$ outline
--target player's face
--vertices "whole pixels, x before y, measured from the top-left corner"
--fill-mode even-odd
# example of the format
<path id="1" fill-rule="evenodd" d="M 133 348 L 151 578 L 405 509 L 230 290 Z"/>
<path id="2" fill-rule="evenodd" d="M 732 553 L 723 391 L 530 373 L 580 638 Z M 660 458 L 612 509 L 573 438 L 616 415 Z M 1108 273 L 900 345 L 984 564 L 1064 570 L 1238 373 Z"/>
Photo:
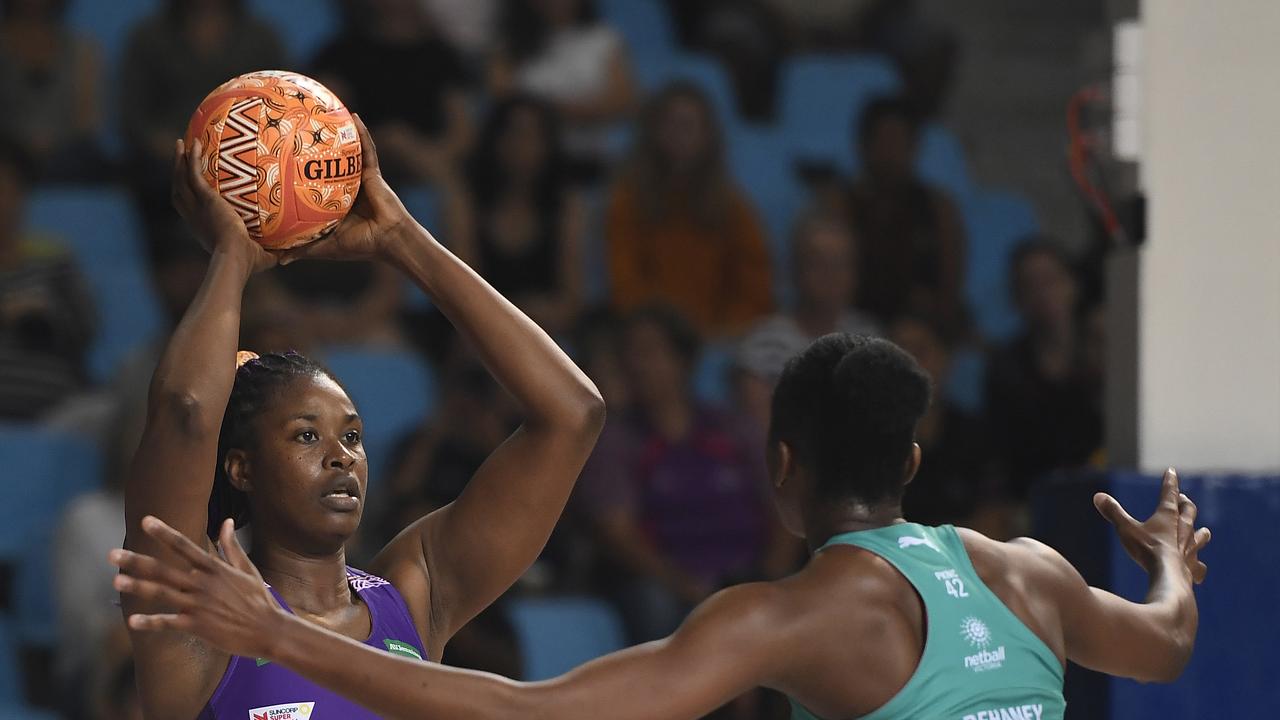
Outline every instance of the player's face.
<path id="1" fill-rule="evenodd" d="M 258 417 L 257 446 L 248 457 L 247 470 L 255 527 L 285 530 L 320 552 L 340 546 L 357 531 L 365 505 L 367 486 L 367 464 L 362 441 L 362 423 L 349 397 L 332 379 L 322 375 L 294 380 Z"/>

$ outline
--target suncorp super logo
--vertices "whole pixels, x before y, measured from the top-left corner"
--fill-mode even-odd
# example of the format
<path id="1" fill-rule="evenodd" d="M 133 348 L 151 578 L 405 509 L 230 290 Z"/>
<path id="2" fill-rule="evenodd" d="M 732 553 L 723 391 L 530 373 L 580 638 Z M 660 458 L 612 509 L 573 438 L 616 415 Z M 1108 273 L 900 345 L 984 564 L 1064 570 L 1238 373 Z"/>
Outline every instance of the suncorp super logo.
<path id="1" fill-rule="evenodd" d="M 313 711 L 315 702 L 302 702 L 298 703 L 289 703 L 251 709 L 248 714 L 249 720 L 309 720 Z"/>

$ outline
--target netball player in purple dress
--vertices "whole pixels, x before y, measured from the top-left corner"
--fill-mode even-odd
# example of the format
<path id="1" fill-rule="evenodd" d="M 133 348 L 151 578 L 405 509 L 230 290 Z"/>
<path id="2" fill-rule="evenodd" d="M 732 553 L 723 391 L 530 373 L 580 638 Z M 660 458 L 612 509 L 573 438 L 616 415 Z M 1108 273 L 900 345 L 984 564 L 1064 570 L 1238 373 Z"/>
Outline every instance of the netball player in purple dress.
<path id="1" fill-rule="evenodd" d="M 603 423 L 603 404 L 593 384 L 534 324 L 414 222 L 380 174 L 372 140 L 357 119 L 364 146 L 363 184 L 357 205 L 331 236 L 296 250 L 270 254 L 252 241 L 234 210 L 201 179 L 195 167 L 199 147 L 176 147 L 173 202 L 213 255 L 203 285 L 162 355 L 151 385 L 146 428 L 126 488 L 127 548 L 167 558 L 173 552 L 141 531 L 141 518 L 154 514 L 203 547 L 212 548 L 208 532 L 225 516 L 252 525 L 252 560 L 279 604 L 297 617 L 388 653 L 437 660 L 450 637 L 516 580 L 541 551 Z M 242 290 L 252 273 L 304 258 L 387 261 L 410 277 L 468 338 L 488 368 L 523 408 L 524 423 L 479 469 L 457 501 L 411 524 L 377 555 L 366 573 L 347 567 L 343 547 L 357 529 L 365 506 L 368 477 L 359 414 L 337 380 L 312 361 L 294 353 L 266 354 L 236 367 Z M 133 633 L 141 700 L 147 717 L 246 720 L 355 720 L 377 716 L 279 665 L 250 657 L 235 657 L 184 633 Z M 125 596 L 124 613 L 165 613 L 170 607 Z"/>

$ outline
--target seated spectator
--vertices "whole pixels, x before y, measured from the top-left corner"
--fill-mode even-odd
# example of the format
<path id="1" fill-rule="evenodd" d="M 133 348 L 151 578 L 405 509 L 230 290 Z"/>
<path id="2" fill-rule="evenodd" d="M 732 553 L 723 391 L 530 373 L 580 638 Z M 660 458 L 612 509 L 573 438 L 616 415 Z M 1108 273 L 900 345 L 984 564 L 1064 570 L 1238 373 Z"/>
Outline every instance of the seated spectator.
<path id="1" fill-rule="evenodd" d="M 1015 303 L 1023 322 L 1023 332 L 991 357 L 987 378 L 988 408 L 999 449 L 1009 473 L 1011 494 L 1022 500 L 1032 484 L 1044 474 L 1056 469 L 1080 467 L 1088 462 L 1104 441 L 1101 405 L 1100 350 L 1097 336 L 1090 340 L 1088 329 L 1081 321 L 1077 305 L 1077 284 L 1072 265 L 1058 245 L 1044 238 L 1033 238 L 1016 249 L 1010 261 L 1010 279 Z"/>
<path id="2" fill-rule="evenodd" d="M 496 47 L 500 4 L 499 0 L 424 0 L 434 23 L 443 37 L 461 52 L 469 62 L 478 62 L 489 57 Z"/>
<path id="3" fill-rule="evenodd" d="M 670 14 L 682 44 L 690 49 L 716 56 L 722 63 L 732 79 L 736 96 L 738 114 L 755 122 L 772 122 L 774 115 L 779 66 L 786 50 L 785 46 L 787 39 L 781 15 L 765 3 L 753 0 L 665 0 L 666 9 Z M 788 2 L 787 6 L 814 4 L 812 0 L 802 3 Z"/>
<path id="4" fill-rule="evenodd" d="M 596 526 L 604 550 L 623 577 L 612 584 L 635 642 L 649 641 L 671 632 L 694 605 L 727 583 L 762 576 L 776 576 L 792 570 L 796 542 L 782 531 L 770 503 L 758 438 L 730 418 L 697 403 L 691 391 L 691 376 L 698 350 L 698 337 L 676 312 L 661 308 L 642 308 L 629 319 L 624 332 L 623 357 L 634 393 L 634 411 L 624 418 L 614 414 L 583 473 L 579 497 Z"/>
<path id="5" fill-rule="evenodd" d="M 573 355 L 579 366 L 591 378 L 605 400 L 610 414 L 626 415 L 631 407 L 632 395 L 623 366 L 619 334 L 619 319 L 607 308 L 596 308 L 586 312 L 581 316 L 573 334 Z"/>
<path id="6" fill-rule="evenodd" d="M 900 315 L 911 313 L 938 319 L 950 335 L 960 331 L 964 320 L 963 281 L 965 242 L 959 211 L 943 192 L 920 181 L 914 170 L 920 129 L 918 117 L 905 100 L 885 97 L 868 105 L 859 122 L 858 138 L 864 170 L 840 201 L 858 232 L 862 279 L 859 304 L 884 322 Z"/>
<path id="7" fill-rule="evenodd" d="M 50 240 L 25 235 L 22 228 L 30 166 L 24 153 L 12 143 L 0 142 L 0 420 L 34 420 L 87 386 L 86 359 L 93 332 L 94 314 L 83 280 L 70 256 Z"/>
<path id="8" fill-rule="evenodd" d="M 284 66 L 284 52 L 275 31 L 246 11 L 243 0 L 166 0 L 157 12 L 140 23 L 131 34 L 123 58 L 120 79 L 120 105 L 132 181 L 146 221 L 152 246 L 159 246 L 180 232 L 174 227 L 182 225 L 170 205 L 170 180 L 175 140 L 184 136 L 190 117 L 207 94 L 226 81 L 246 72 Z"/>
<path id="9" fill-rule="evenodd" d="M 294 317 L 306 326 L 303 334 L 316 345 L 367 346 L 400 346 L 405 340 L 399 323 L 403 300 L 404 287 L 401 277 L 386 263 L 308 260 L 273 269 L 269 281 L 262 283 L 264 306 L 275 302 L 275 311 Z"/>
<path id="10" fill-rule="evenodd" d="M 451 195 L 450 243 L 455 252 L 499 291 L 554 336 L 568 331 L 581 308 L 583 281 L 582 246 L 586 223 L 585 201 L 569 184 L 554 110 L 545 103 L 528 96 L 516 96 L 495 105 L 482 132 L 468 172 L 468 187 Z"/>
<path id="11" fill-rule="evenodd" d="M 466 94 L 469 79 L 462 56 L 436 31 L 430 15 L 419 0 L 342 0 L 344 21 L 342 33 L 319 53 L 314 63 L 314 74 L 366 122 L 378 144 L 385 172 L 412 181 L 443 182 L 454 172 L 471 142 L 472 130 Z"/>
<path id="12" fill-rule="evenodd" d="M 903 500 L 904 514 L 908 520 L 928 525 L 961 524 L 992 532 L 998 537 L 1009 537 L 1006 518 L 1000 495 L 1004 487 L 984 422 L 954 406 L 942 390 L 947 384 L 951 353 L 946 337 L 933 321 L 916 316 L 904 316 L 891 323 L 888 337 L 914 357 L 931 378 L 936 391 L 932 403 L 917 427 L 916 440 L 922 450 L 922 465 L 907 489 Z"/>
<path id="13" fill-rule="evenodd" d="M 606 228 L 613 299 L 618 310 L 626 311 L 651 302 L 667 303 L 692 320 L 704 337 L 717 338 L 737 334 L 771 309 L 771 270 L 764 230 L 747 197 L 736 187 L 727 172 L 722 132 L 703 90 L 688 82 L 674 82 L 650 101 L 641 116 L 635 147 L 615 186 L 608 206 Z"/>
<path id="14" fill-rule="evenodd" d="M 63 21 L 66 2 L 59 0 L 8 0 L 0 13 L 0 106 L 9 110 L 0 117 L 0 133 L 20 143 L 31 156 L 36 176 L 43 181 L 83 180 L 96 178 L 103 172 L 103 159 L 96 145 L 96 137 L 100 123 L 98 58 L 94 49 L 86 40 L 71 33 Z"/>
<path id="15" fill-rule="evenodd" d="M 794 230 L 791 246 L 791 273 L 796 296 L 794 309 L 771 316 L 754 327 L 740 343 L 734 365 L 732 383 L 736 406 L 757 422 L 762 430 L 767 429 L 773 387 L 786 361 L 803 350 L 817 338 L 833 332 L 878 335 L 881 329 L 873 319 L 852 307 L 859 284 L 856 242 L 851 230 L 841 217 L 830 213 L 814 212 L 803 217 Z"/>
<path id="16" fill-rule="evenodd" d="M 566 148 L 575 165 L 575 176 L 592 180 L 602 177 L 607 159 L 607 126 L 629 117 L 636 102 L 636 91 L 625 46 L 618 33 L 598 21 L 593 0 L 509 0 L 501 22 L 502 43 L 489 71 L 490 92 L 500 98 L 520 90 L 552 102 L 566 125 Z"/>
<path id="17" fill-rule="evenodd" d="M 145 416 L 145 397 L 140 395 L 121 407 L 114 418 L 111 434 L 103 449 L 103 485 L 101 489 L 81 495 L 70 502 L 58 523 L 53 544 L 53 571 L 56 593 L 59 642 L 57 646 L 56 669 L 60 684 L 66 691 L 71 705 L 80 709 L 94 701 L 88 694 L 99 668 L 98 650 L 108 642 L 114 629 L 122 627 L 117 593 L 112 584 L 116 571 L 100 561 L 110 549 L 120 546 L 125 532 L 123 486 L 133 454 L 140 440 Z"/>

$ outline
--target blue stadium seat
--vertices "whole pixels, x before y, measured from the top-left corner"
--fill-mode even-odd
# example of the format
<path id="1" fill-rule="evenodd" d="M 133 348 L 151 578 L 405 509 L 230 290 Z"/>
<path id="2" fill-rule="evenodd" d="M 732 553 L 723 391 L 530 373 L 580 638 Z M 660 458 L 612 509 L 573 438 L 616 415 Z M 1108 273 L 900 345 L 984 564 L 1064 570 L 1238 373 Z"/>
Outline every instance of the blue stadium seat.
<path id="1" fill-rule="evenodd" d="M 143 229 L 131 197 L 124 189 L 93 186 L 36 187 L 30 194 L 26 214 L 28 227 L 34 230 L 56 234 L 60 242 L 72 251 L 80 263 L 117 262 L 126 259 L 132 261 L 143 257 Z"/>
<path id="2" fill-rule="evenodd" d="M 396 445 L 405 435 L 416 427 L 434 410 L 436 395 L 435 379 L 430 367 L 412 353 L 403 351 L 353 348 L 333 348 L 319 355 L 347 390 L 362 417 L 364 425 L 364 444 L 369 463 L 370 483 L 382 482 L 390 470 L 391 455 Z"/>
<path id="3" fill-rule="evenodd" d="M 804 159 L 829 160 L 848 171 L 860 166 L 852 126 L 867 103 L 878 96 L 896 91 L 899 87 L 899 79 L 891 63 L 882 57 L 871 55 L 808 55 L 786 60 L 783 66 L 780 102 L 781 123 L 793 152 Z"/>
<path id="4" fill-rule="evenodd" d="M 447 229 L 444 225 L 444 216 L 439 195 L 432 187 L 424 185 L 412 185 L 396 192 L 402 202 L 415 220 L 431 232 L 441 242 L 448 245 L 449 241 Z M 424 293 L 406 278 L 403 296 L 406 300 L 406 306 L 412 309 L 423 310 L 431 307 L 431 303 Z"/>
<path id="5" fill-rule="evenodd" d="M 973 191 L 973 187 L 964 151 L 958 139 L 951 131 L 936 123 L 932 123 L 925 127 L 921 139 L 917 161 L 917 171 L 923 180 L 948 192 L 957 203 L 964 203 Z"/>
<path id="6" fill-rule="evenodd" d="M 0 718 L 3 718 L 6 709 L 11 709 L 22 702 L 24 696 L 21 667 L 16 641 L 11 628 L 7 620 L 0 620 Z"/>
<path id="7" fill-rule="evenodd" d="M 261 19 L 274 27 L 284 44 L 290 59 L 297 68 L 309 63 L 326 42 L 334 37 L 339 31 L 339 19 L 335 7 L 336 3 L 316 0 L 250 0 L 247 8 Z"/>
<path id="8" fill-rule="evenodd" d="M 52 564 L 52 547 L 57 524 L 40 528 L 28 538 L 29 547 L 17 563 L 16 580 L 13 591 L 14 614 L 17 621 L 16 635 L 24 645 L 49 648 L 57 644 L 56 592 Z"/>
<path id="9" fill-rule="evenodd" d="M 718 61 L 708 56 L 679 52 L 666 54 L 646 55 L 637 55 L 633 66 L 640 87 L 647 93 L 654 93 L 673 81 L 682 80 L 693 82 L 706 92 L 722 126 L 730 129 L 739 124 L 735 92 L 729 74 Z"/>
<path id="10" fill-rule="evenodd" d="M 152 339 L 162 327 L 162 313 L 143 258 L 141 226 L 126 194 L 122 190 L 95 188 L 41 188 L 32 193 L 28 210 L 27 226 L 32 232 L 52 235 L 60 243 L 71 249 L 86 280 L 98 314 L 98 326 L 89 358 L 90 371 L 94 380 L 105 381 L 129 353 Z"/>
<path id="11" fill-rule="evenodd" d="M 729 372 L 733 364 L 735 350 L 731 344 L 709 343 L 704 345 L 694 371 L 693 383 L 695 396 L 702 402 L 714 407 L 727 407 L 730 402 L 730 383 Z"/>
<path id="12" fill-rule="evenodd" d="M 38 709 L 25 705 L 17 703 L 12 704 L 0 702 L 0 720 L 60 720 L 61 716 L 49 711 Z"/>
<path id="13" fill-rule="evenodd" d="M 632 53 L 647 54 L 668 51 L 674 46 L 674 35 L 671 20 L 663 3 L 659 0 L 600 0 L 599 6 L 603 19 L 624 37 Z"/>
<path id="14" fill-rule="evenodd" d="M 71 0 L 67 10 L 67 23 L 73 30 L 87 35 L 96 41 L 101 51 L 104 64 L 113 69 L 118 66 L 133 28 L 143 19 L 157 10 L 161 4 L 160 0 L 112 0 L 108 2 L 101 0 Z"/>
<path id="15" fill-rule="evenodd" d="M 968 242 L 965 296 L 979 331 L 987 339 L 997 341 L 1008 339 L 1018 330 L 1019 320 L 1013 306 L 1008 285 L 1008 263 L 1012 251 L 1021 240 L 1040 229 L 1034 209 L 1029 201 L 1017 193 L 999 190 L 989 190 L 975 193 L 962 206 Z"/>
<path id="16" fill-rule="evenodd" d="M 767 229 L 770 240 L 770 252 L 773 263 L 774 300 L 784 306 L 790 303 L 792 291 L 789 275 L 790 252 L 789 245 L 791 229 L 799 213 L 808 201 L 808 191 L 795 175 L 791 153 L 785 139 L 774 130 L 743 125 L 729 135 L 729 164 L 736 182 L 749 196 Z"/>
<path id="17" fill-rule="evenodd" d="M 506 611 L 519 641 L 523 658 L 525 680 L 534 681 L 556 677 L 581 664 L 624 647 L 625 639 L 621 621 L 611 606 L 597 599 L 585 597 L 564 597 L 560 598 L 519 598 L 512 600 Z"/>
<path id="18" fill-rule="evenodd" d="M 10 487 L 19 491 L 15 502 L 0 504 L 0 559 L 19 559 L 53 527 L 68 501 L 77 495 L 100 486 L 101 464 L 97 448 L 82 437 L 17 425 L 0 426 L 0 458 L 4 458 L 6 475 Z"/>

